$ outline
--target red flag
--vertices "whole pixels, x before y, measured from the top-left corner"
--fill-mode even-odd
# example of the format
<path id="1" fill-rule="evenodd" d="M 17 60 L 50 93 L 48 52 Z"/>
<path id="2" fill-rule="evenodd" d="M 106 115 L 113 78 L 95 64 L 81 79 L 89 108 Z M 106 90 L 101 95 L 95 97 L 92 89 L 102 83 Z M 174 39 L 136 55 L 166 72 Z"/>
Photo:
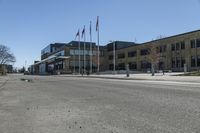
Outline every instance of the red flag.
<path id="1" fill-rule="evenodd" d="M 100 30 L 99 29 L 99 16 L 97 16 L 96 27 L 96 31 Z"/>
<path id="2" fill-rule="evenodd" d="M 83 35 L 85 34 L 85 25 L 82 31 L 82 37 L 83 39 Z"/>

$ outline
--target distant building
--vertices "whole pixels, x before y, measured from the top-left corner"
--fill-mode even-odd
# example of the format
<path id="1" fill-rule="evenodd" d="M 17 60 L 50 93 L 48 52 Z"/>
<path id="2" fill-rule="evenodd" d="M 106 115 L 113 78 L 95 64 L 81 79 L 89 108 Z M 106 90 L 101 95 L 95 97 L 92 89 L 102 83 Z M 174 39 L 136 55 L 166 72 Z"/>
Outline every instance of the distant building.
<path id="1" fill-rule="evenodd" d="M 146 72 L 151 70 L 151 62 L 149 59 L 150 54 L 149 50 L 152 46 L 156 48 L 156 53 L 160 56 L 156 64 L 156 70 L 179 71 L 183 71 L 185 66 L 187 69 L 187 71 L 192 71 L 200 69 L 200 29 L 195 31 L 189 32 L 173 36 L 138 44 L 133 42 L 117 41 L 112 42 L 104 46 L 100 46 L 100 71 L 113 71 L 114 66 L 113 59 L 115 58 L 115 67 L 117 71 L 125 70 L 128 64 L 130 71 L 141 71 Z M 40 74 L 53 74 L 58 72 L 65 73 L 79 72 L 79 52 L 81 56 L 81 64 L 80 68 L 83 69 L 84 63 L 83 50 L 84 42 L 80 42 L 81 50 L 78 50 L 78 41 L 73 41 L 66 44 L 62 43 L 51 44 L 42 50 L 41 57 L 41 61 L 37 62 L 33 65 L 34 71 L 33 73 Z M 96 72 L 98 62 L 97 57 L 97 47 L 95 43 L 92 43 L 92 62 L 93 72 Z M 90 43 L 86 41 L 86 47 L 85 51 L 86 55 L 86 70 L 90 69 L 89 68 L 90 60 Z M 113 55 L 113 49 L 115 46 L 115 57 Z"/>
<path id="2" fill-rule="evenodd" d="M 179 71 L 183 71 L 184 69 L 184 65 L 186 66 L 188 71 L 193 71 L 199 69 L 200 69 L 200 30 L 195 30 L 197 31 L 194 31 L 177 35 L 160 39 L 144 43 L 134 45 L 124 48 L 120 48 L 116 49 L 116 57 L 115 55 L 116 63 L 116 69 L 119 70 L 125 70 L 126 65 L 129 64 L 129 66 L 130 70 L 135 71 L 145 71 L 151 70 L 151 63 L 148 59 L 148 56 L 150 56 L 148 51 L 150 47 L 154 46 L 157 50 L 157 53 L 160 55 L 159 60 L 156 65 L 157 70 L 164 70 Z M 104 63 L 107 64 L 109 68 L 109 70 L 113 70 L 113 50 L 107 50 L 107 57 L 104 57 L 108 59 L 108 61 Z"/>
<path id="3" fill-rule="evenodd" d="M 0 75 L 4 75 L 8 73 L 13 73 L 13 66 L 12 65 L 2 64 L 0 66 Z"/>
<path id="4" fill-rule="evenodd" d="M 88 71 L 90 66 L 90 53 L 94 59 L 92 65 L 93 71 L 96 71 L 97 66 L 97 62 L 96 58 L 97 54 L 97 47 L 95 43 L 85 42 L 85 52 L 84 49 L 84 42 L 80 42 L 80 52 L 79 49 L 79 42 L 77 41 L 72 41 L 70 42 L 66 44 L 60 43 L 56 43 L 55 45 L 51 45 L 51 44 L 44 49 L 42 50 L 41 55 L 42 60 L 33 64 L 30 69 L 32 74 L 55 74 L 59 72 L 60 73 L 71 73 L 75 72 L 78 73 L 79 71 L 79 52 L 80 54 L 80 67 L 81 71 Z M 100 48 L 100 52 L 101 56 L 102 57 L 104 53 L 104 48 L 103 50 L 101 46 Z M 86 56 L 85 65 L 85 70 L 83 70 L 84 68 L 84 52 Z M 92 47 L 92 53 L 90 51 L 90 44 Z"/>
<path id="5" fill-rule="evenodd" d="M 49 55 L 50 54 L 56 51 L 62 47 L 66 45 L 66 43 L 53 43 L 55 44 L 51 44 L 46 47 L 45 48 L 41 50 L 41 60 L 42 60 L 48 57 Z"/>

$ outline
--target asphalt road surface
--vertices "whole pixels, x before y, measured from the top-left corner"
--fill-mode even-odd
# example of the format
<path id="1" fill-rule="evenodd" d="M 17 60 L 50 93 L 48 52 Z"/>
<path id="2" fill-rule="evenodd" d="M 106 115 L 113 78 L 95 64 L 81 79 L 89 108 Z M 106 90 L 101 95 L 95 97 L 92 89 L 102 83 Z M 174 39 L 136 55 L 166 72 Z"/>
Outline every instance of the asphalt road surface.
<path id="1" fill-rule="evenodd" d="M 140 80 L 132 81 L 105 79 L 79 78 L 71 77 L 35 76 L 9 75 L 8 77 L 0 79 L 0 133 L 200 133 L 200 83 L 184 83 L 153 81 L 146 81 Z M 31 79 L 31 82 L 26 82 L 20 78 Z"/>

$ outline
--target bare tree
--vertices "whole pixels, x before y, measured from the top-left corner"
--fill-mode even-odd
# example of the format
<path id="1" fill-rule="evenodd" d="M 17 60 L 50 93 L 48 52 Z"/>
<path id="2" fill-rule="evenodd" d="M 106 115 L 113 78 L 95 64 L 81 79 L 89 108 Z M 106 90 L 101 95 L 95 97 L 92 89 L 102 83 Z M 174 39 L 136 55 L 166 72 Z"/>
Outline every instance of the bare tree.
<path id="1" fill-rule="evenodd" d="M 161 55 L 160 57 L 159 48 L 160 47 L 156 47 L 155 44 L 152 44 L 148 49 L 148 54 L 147 59 L 150 61 L 151 65 L 151 72 L 153 77 L 155 74 L 155 67 L 158 62 L 159 62 Z"/>
<path id="2" fill-rule="evenodd" d="M 0 62 L 1 66 L 3 64 L 8 64 L 16 62 L 16 58 L 15 57 L 8 47 L 4 45 L 1 45 L 0 43 Z"/>

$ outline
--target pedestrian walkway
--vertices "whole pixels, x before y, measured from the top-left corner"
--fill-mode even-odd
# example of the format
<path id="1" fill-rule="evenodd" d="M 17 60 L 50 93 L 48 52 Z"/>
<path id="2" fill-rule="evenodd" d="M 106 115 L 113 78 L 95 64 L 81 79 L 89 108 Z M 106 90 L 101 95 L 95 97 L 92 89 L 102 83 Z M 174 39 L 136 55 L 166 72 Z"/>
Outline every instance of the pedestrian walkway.
<path id="1" fill-rule="evenodd" d="M 100 75 L 95 74 L 89 75 L 90 76 L 84 75 L 83 77 L 94 78 L 98 78 L 113 79 L 130 80 L 147 80 L 164 81 L 169 81 L 186 82 L 196 82 L 200 83 L 200 77 L 196 76 L 176 76 L 179 74 L 183 74 L 181 73 L 165 73 L 164 75 L 161 73 L 156 73 L 155 76 L 152 76 L 151 73 L 144 73 L 140 74 L 130 74 L 129 78 L 128 76 L 127 78 L 126 74 L 98 74 Z M 81 75 L 60 75 L 58 76 L 71 77 L 82 77 Z"/>

